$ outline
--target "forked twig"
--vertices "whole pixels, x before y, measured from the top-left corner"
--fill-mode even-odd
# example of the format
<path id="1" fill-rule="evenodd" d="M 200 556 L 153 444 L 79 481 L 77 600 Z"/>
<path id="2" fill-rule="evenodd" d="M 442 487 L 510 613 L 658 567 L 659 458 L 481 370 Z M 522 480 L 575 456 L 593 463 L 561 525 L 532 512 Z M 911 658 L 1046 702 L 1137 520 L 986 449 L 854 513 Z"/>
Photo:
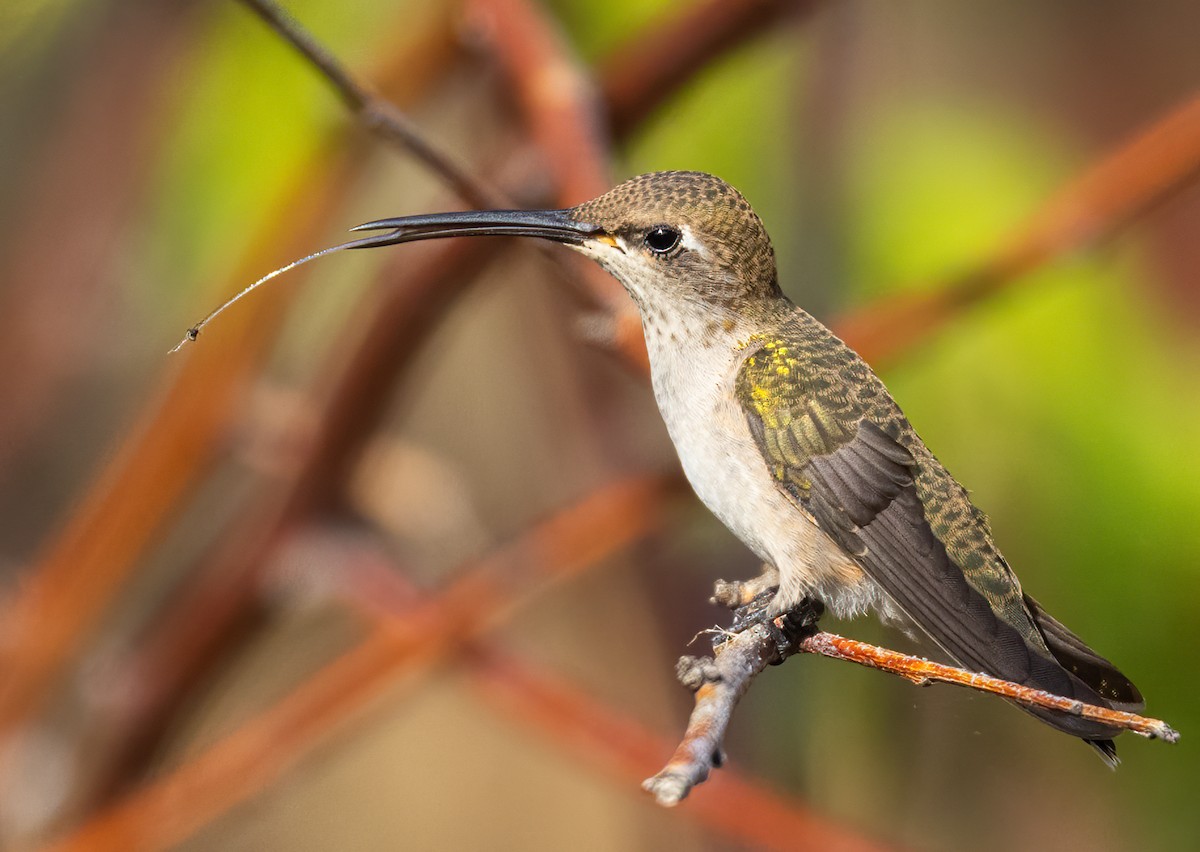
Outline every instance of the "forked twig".
<path id="1" fill-rule="evenodd" d="M 817 654 L 856 663 L 903 677 L 918 685 L 943 682 L 1001 696 L 1024 705 L 1044 708 L 1090 719 L 1152 739 L 1176 743 L 1180 734 L 1163 721 L 1070 699 L 980 673 L 974 673 L 815 629 L 818 612 L 802 611 L 799 630 L 784 623 L 785 616 L 774 620 L 775 632 L 764 623 L 755 623 L 743 631 L 726 634 L 730 637 L 716 648 L 714 657 L 682 657 L 677 666 L 679 681 L 695 692 L 695 705 L 683 738 L 665 767 L 642 784 L 663 807 L 678 804 L 695 786 L 706 780 L 712 769 L 723 763 L 722 742 L 735 706 L 760 671 L 797 653 Z M 791 642 L 780 644 L 780 634 L 787 636 L 790 628 Z"/>

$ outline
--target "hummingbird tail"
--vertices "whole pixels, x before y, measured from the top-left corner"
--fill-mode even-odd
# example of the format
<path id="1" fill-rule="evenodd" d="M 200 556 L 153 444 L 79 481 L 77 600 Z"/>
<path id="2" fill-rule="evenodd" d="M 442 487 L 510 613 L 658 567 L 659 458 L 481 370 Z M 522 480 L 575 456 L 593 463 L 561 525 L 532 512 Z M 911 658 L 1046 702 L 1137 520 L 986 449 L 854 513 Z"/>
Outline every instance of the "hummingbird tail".
<path id="1" fill-rule="evenodd" d="M 1104 699 L 1106 703 L 1114 709 L 1132 712 L 1140 712 L 1146 704 L 1137 687 L 1111 663 L 1093 650 L 1071 631 L 1051 616 L 1029 595 L 1024 595 L 1025 602 L 1034 618 L 1052 655 L 1065 669 Z"/>
<path id="2" fill-rule="evenodd" d="M 1114 741 L 1110 739 L 1085 739 L 1084 742 L 1091 746 L 1105 763 L 1110 768 L 1115 770 L 1120 762 L 1117 753 L 1116 745 Z"/>

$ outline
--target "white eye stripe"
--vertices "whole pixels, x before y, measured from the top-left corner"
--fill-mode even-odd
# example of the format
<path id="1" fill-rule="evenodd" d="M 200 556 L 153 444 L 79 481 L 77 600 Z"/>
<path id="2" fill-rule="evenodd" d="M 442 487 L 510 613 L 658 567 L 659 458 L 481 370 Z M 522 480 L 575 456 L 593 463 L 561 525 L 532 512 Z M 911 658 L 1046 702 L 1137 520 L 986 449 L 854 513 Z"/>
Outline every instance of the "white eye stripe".
<path id="1" fill-rule="evenodd" d="M 680 228 L 682 236 L 681 241 L 681 246 L 685 249 L 695 252 L 705 258 L 709 258 L 709 253 L 706 247 L 697 239 L 689 226 L 685 225 Z"/>

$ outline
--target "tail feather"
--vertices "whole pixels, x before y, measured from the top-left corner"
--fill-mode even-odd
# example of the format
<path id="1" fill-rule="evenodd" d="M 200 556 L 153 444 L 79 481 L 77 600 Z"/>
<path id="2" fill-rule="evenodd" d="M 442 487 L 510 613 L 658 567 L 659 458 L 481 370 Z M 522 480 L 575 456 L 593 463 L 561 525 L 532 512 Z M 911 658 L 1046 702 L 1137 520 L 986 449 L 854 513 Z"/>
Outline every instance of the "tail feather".
<path id="1" fill-rule="evenodd" d="M 1095 750 L 1100 757 L 1110 768 L 1115 770 L 1120 762 L 1117 753 L 1116 745 L 1114 741 L 1110 739 L 1085 739 L 1084 741 Z"/>
<path id="2" fill-rule="evenodd" d="M 1033 615 L 1051 653 L 1065 669 L 1097 693 L 1112 708 L 1136 713 L 1145 707 L 1145 702 L 1139 690 L 1110 662 L 1095 652 L 1075 634 L 1051 616 L 1029 595 L 1024 595 L 1025 602 Z"/>

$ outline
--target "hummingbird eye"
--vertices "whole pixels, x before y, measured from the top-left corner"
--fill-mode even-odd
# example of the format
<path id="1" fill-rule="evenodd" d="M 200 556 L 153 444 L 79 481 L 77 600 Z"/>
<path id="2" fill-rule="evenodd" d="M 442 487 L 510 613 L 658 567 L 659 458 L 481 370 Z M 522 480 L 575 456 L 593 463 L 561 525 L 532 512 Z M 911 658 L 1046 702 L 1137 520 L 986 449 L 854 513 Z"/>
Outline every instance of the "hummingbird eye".
<path id="1" fill-rule="evenodd" d="M 657 254 L 666 254 L 678 246 L 682 237 L 680 231 L 667 225 L 657 225 L 649 230 L 646 234 L 644 240 L 645 245 L 653 252 Z"/>

